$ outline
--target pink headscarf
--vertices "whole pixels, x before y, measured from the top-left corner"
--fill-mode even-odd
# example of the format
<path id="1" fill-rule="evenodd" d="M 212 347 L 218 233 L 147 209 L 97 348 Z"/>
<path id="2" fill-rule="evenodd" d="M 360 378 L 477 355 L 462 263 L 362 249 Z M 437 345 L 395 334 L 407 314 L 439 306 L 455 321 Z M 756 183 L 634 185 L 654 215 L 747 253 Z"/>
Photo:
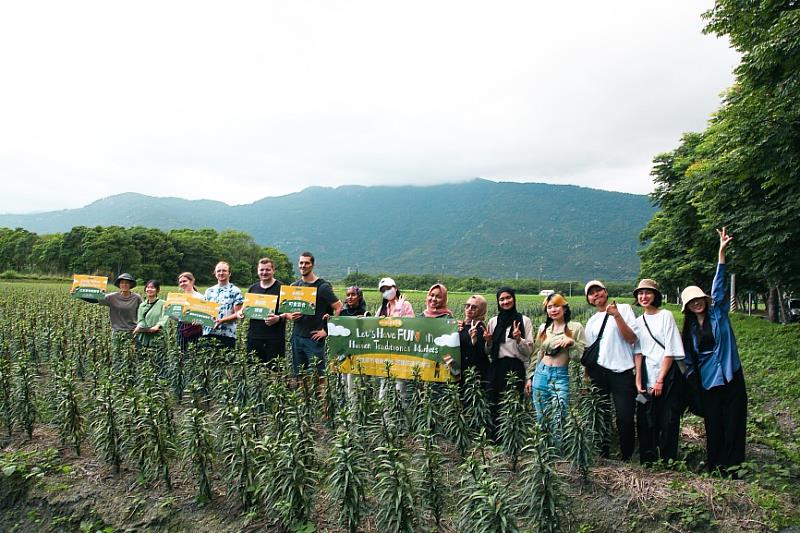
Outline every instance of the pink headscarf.
<path id="1" fill-rule="evenodd" d="M 442 283 L 438 283 L 431 286 L 427 294 L 428 297 L 434 289 L 439 288 L 442 297 L 442 301 L 439 307 L 436 308 L 430 307 L 429 299 L 426 296 L 426 308 L 423 312 L 423 316 L 427 317 L 438 318 L 444 316 L 448 316 L 452 317 L 453 315 L 451 311 L 447 306 L 447 289 Z"/>

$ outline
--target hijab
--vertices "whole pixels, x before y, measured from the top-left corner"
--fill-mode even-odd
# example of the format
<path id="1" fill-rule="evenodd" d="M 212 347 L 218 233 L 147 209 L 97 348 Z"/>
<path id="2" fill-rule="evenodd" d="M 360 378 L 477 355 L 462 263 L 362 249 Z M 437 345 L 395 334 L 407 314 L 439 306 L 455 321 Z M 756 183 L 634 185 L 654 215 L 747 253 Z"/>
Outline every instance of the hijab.
<path id="1" fill-rule="evenodd" d="M 447 289 L 443 284 L 438 283 L 431 286 L 427 294 L 428 297 L 434 289 L 439 288 L 442 298 L 442 300 L 439 308 L 431 308 L 427 297 L 426 298 L 426 308 L 423 312 L 423 316 L 435 318 L 444 317 L 452 317 L 452 312 L 447 306 Z"/>
<path id="2" fill-rule="evenodd" d="M 497 358 L 500 344 L 505 342 L 507 338 L 512 337 L 512 330 L 508 329 L 514 327 L 514 321 L 518 323 L 521 334 L 524 338 L 525 333 L 523 319 L 522 315 L 517 311 L 516 304 L 516 294 L 515 290 L 509 287 L 501 287 L 496 294 L 498 309 L 497 323 L 492 334 L 492 346 L 491 351 L 493 359 Z M 502 293 L 507 293 L 511 295 L 514 302 L 512 308 L 504 311 L 499 304 L 499 298 Z M 509 333 L 506 335 L 507 329 Z"/>

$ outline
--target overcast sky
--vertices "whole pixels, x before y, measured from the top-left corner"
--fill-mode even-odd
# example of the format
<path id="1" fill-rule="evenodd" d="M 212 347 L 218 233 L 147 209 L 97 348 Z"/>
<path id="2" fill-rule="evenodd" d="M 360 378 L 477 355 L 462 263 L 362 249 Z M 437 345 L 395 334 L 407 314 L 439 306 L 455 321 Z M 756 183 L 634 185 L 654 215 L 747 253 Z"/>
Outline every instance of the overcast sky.
<path id="1" fill-rule="evenodd" d="M 79 207 L 110 194 L 132 191 L 159 196 L 217 199 L 234 205 L 293 192 L 312 185 L 426 184 L 462 181 L 478 177 L 495 180 L 571 184 L 636 193 L 651 192 L 650 164 L 655 154 L 675 148 L 683 132 L 702 130 L 720 103 L 720 93 L 730 86 L 738 58 L 725 41 L 702 33 L 701 13 L 714 3 L 690 0 L 539 2 L 525 1 L 346 1 L 168 2 L 37 2 L 4 2 L 0 8 L 0 213 L 17 213 Z"/>

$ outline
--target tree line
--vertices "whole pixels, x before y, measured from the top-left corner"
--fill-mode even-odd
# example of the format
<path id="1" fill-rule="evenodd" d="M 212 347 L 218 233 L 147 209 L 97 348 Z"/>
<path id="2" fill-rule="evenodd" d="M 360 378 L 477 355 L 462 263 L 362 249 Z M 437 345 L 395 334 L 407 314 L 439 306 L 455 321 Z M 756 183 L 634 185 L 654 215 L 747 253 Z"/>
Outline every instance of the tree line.
<path id="1" fill-rule="evenodd" d="M 718 0 L 713 8 L 704 14 L 707 24 L 703 32 L 728 37 L 733 47 L 743 55 L 735 71 L 736 81 L 724 96 L 722 106 L 714 115 L 705 131 L 685 134 L 678 148 L 655 157 L 652 172 L 656 186 L 651 196 L 659 210 L 641 233 L 641 276 L 658 279 L 667 293 L 672 293 L 689 284 L 698 284 L 709 289 L 714 271 L 709 259 L 716 237 L 715 229 L 726 225 L 735 237 L 737 245 L 730 254 L 741 295 L 746 290 L 766 295 L 770 321 L 785 321 L 785 297 L 800 290 L 800 140 L 800 11 L 793 2 L 749 2 L 746 8 L 734 0 Z"/>
<path id="2" fill-rule="evenodd" d="M 191 271 L 200 284 L 212 284 L 216 282 L 213 275 L 214 264 L 223 259 L 231 265 L 233 281 L 241 285 L 247 285 L 257 280 L 255 266 L 259 258 L 268 256 L 273 259 L 276 271 L 275 277 L 283 281 L 291 281 L 294 276 L 292 263 L 284 253 L 274 248 L 260 246 L 248 233 L 232 230 L 218 232 L 212 229 L 177 229 L 166 232 L 157 229 L 141 227 L 124 228 L 119 226 L 97 227 L 76 226 L 66 233 L 40 235 L 21 228 L 0 228 L 0 272 L 8 271 L 69 276 L 80 273 L 115 276 L 122 272 L 128 272 L 141 279 L 160 279 L 172 284 L 180 272 Z"/>
<path id="3" fill-rule="evenodd" d="M 362 288 L 377 289 L 381 278 L 389 276 L 395 280 L 400 290 L 420 290 L 427 291 L 434 283 L 443 283 L 450 291 L 480 293 L 494 293 L 499 287 L 506 286 L 512 287 L 520 294 L 537 294 L 542 290 L 551 290 L 583 299 L 584 283 L 588 280 L 576 281 L 560 281 L 529 279 L 503 279 L 499 280 L 487 279 L 472 276 L 464 277 L 435 274 L 398 274 L 394 273 L 372 274 L 360 272 L 352 272 L 344 278 L 343 283 L 347 286 L 355 285 Z M 634 281 L 609 281 L 603 280 L 610 294 L 616 296 L 630 296 L 635 285 Z"/>

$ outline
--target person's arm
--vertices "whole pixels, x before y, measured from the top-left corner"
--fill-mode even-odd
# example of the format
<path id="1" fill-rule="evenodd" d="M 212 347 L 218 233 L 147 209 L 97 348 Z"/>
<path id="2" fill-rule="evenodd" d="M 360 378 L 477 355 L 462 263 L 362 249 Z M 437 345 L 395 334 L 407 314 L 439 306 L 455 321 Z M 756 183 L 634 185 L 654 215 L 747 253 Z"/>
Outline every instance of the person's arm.
<path id="1" fill-rule="evenodd" d="M 667 374 L 669 370 L 673 363 L 673 357 L 670 355 L 666 355 L 662 358 L 660 371 L 653 388 L 653 394 L 656 398 L 661 395 L 663 391 L 664 381 Z"/>
<path id="2" fill-rule="evenodd" d="M 618 329 L 624 340 L 630 344 L 636 343 L 637 337 L 632 326 L 632 322 L 629 324 L 625 317 L 623 317 L 619 310 L 615 300 L 613 300 L 612 303 L 607 306 L 606 312 L 614 319 Z"/>
<path id="3" fill-rule="evenodd" d="M 579 361 L 586 347 L 586 340 L 584 328 L 580 323 L 574 322 L 574 331 L 572 327 L 572 339 L 573 343 L 568 347 L 568 355 L 571 361 Z"/>
<path id="4" fill-rule="evenodd" d="M 532 324 L 529 318 L 523 315 L 523 318 L 522 322 L 525 330 L 524 334 L 517 339 L 517 344 L 520 351 L 523 355 L 529 358 L 532 355 L 534 346 L 534 334 Z"/>
<path id="5" fill-rule="evenodd" d="M 722 230 L 717 230 L 720 238 L 718 256 L 718 263 L 713 282 L 711 294 L 712 305 L 719 308 L 725 312 L 729 312 L 730 300 L 726 296 L 727 291 L 726 280 L 726 249 L 732 240 L 732 236 L 727 233 L 726 228 L 723 227 Z"/>
<path id="6" fill-rule="evenodd" d="M 635 380 L 636 388 L 639 393 L 644 394 L 647 392 L 646 389 L 647 384 L 643 382 L 642 377 L 642 370 L 644 363 L 643 353 L 637 352 L 634 357 L 635 367 Z"/>

